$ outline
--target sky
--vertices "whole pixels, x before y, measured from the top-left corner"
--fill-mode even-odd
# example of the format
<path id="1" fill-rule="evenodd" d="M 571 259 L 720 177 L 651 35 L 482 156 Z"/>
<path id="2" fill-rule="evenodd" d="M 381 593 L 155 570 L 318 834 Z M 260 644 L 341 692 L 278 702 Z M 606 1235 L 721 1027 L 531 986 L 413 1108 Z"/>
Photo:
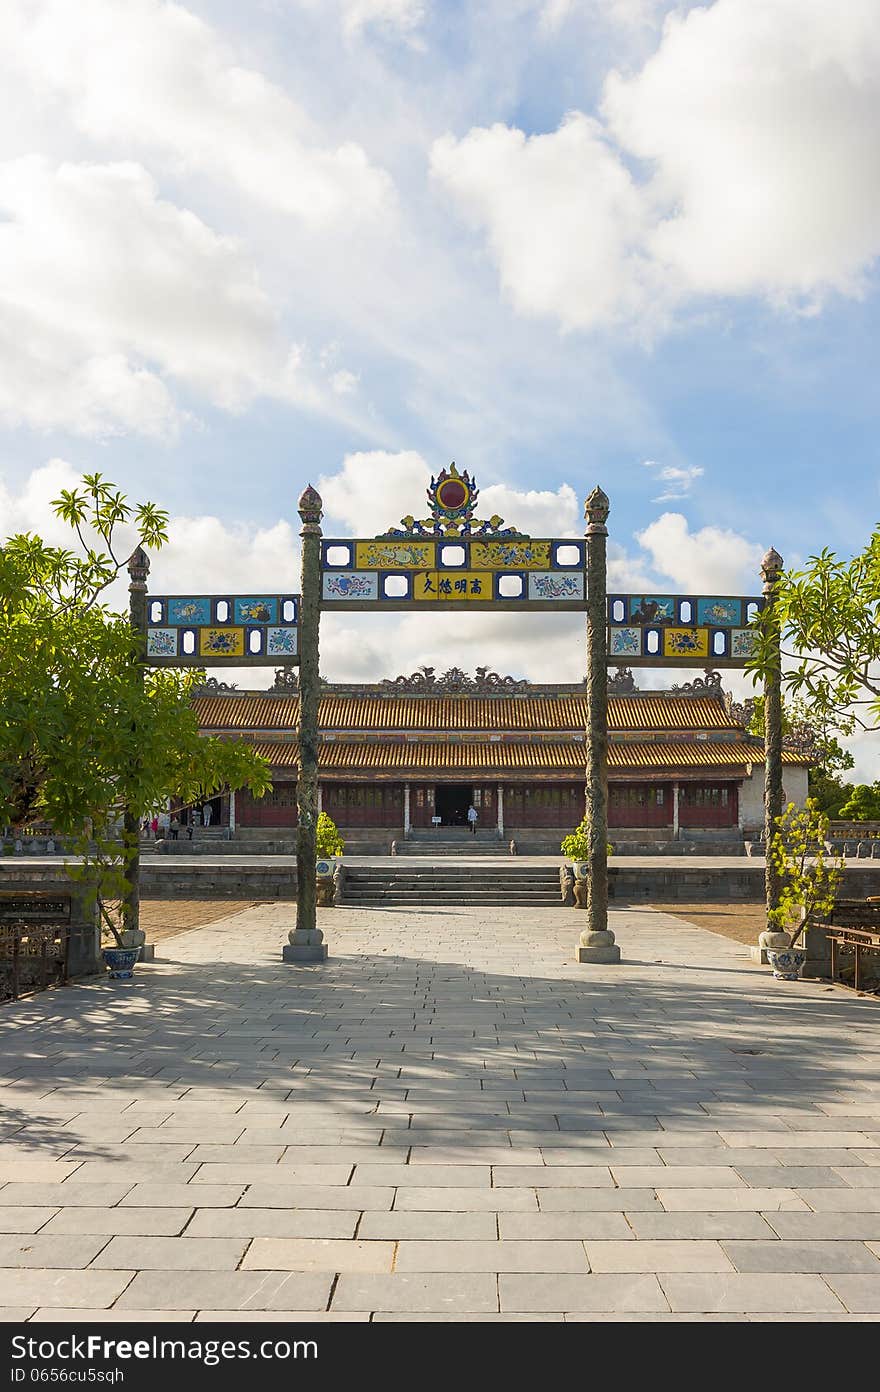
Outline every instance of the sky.
<path id="1" fill-rule="evenodd" d="M 152 563 L 155 592 L 294 589 L 298 565 L 297 496 L 310 481 L 324 496 L 326 534 L 374 534 L 421 510 L 428 478 L 452 460 L 477 478 L 482 508 L 533 534 L 580 535 L 585 497 L 597 482 L 610 494 L 610 583 L 619 590 L 756 592 L 760 556 L 772 544 L 792 566 L 826 546 L 846 556 L 862 547 L 879 516 L 877 258 L 880 253 L 880 27 L 874 0 L 719 0 L 701 5 L 650 0 L 199 0 L 3 0 L 0 28 L 0 536 L 25 528 L 55 538 L 50 499 L 94 469 L 171 512 L 171 544 Z M 375 680 L 428 665 L 488 666 L 538 681 L 577 681 L 584 673 L 583 619 L 566 616 L 350 616 L 323 617 L 322 670 L 330 680 Z M 880 777 L 877 736 L 856 739 L 857 776 Z M 640 674 L 641 685 L 687 680 L 681 672 Z M 268 684 L 271 671 L 240 673 L 239 685 Z M 742 696 L 745 680 L 734 672 L 724 683 Z"/>

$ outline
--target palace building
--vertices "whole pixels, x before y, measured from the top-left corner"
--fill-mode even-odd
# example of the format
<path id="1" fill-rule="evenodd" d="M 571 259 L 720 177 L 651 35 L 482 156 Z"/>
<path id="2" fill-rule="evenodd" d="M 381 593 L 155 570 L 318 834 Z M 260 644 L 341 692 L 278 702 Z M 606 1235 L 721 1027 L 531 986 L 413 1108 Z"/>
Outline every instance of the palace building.
<path id="1" fill-rule="evenodd" d="M 479 669 L 473 678 L 455 668 L 440 677 L 427 667 L 411 676 L 371 685 L 324 684 L 320 703 L 319 804 L 336 822 L 351 853 L 387 853 L 392 841 L 424 841 L 442 828 L 466 828 L 468 806 L 478 809 L 480 835 L 515 841 L 520 852 L 558 852 L 560 838 L 582 821 L 585 809 L 584 775 L 587 704 L 583 686 L 532 684 Z M 763 820 L 764 744 L 745 729 L 746 713 L 724 691 L 717 671 L 667 691 L 638 691 L 629 669 L 609 676 L 609 831 L 613 841 L 662 845 L 699 842 L 731 849 L 760 834 Z M 213 679 L 193 698 L 202 733 L 247 739 L 271 762 L 274 788 L 260 801 L 243 792 L 214 799 L 214 825 L 227 826 L 238 840 L 296 827 L 297 723 L 296 673 L 280 670 L 271 691 L 239 691 Z M 808 751 L 784 750 L 785 798 L 802 805 L 807 795 Z"/>

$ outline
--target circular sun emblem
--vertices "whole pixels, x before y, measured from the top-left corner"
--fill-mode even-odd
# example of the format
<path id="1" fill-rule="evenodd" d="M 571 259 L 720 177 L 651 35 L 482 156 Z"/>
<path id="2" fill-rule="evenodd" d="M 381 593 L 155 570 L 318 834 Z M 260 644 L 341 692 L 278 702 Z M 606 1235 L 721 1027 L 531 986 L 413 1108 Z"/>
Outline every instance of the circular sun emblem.
<path id="1" fill-rule="evenodd" d="M 470 498 L 470 490 L 460 477 L 449 477 L 440 483 L 436 492 L 436 500 L 446 512 L 459 512 L 465 508 Z"/>

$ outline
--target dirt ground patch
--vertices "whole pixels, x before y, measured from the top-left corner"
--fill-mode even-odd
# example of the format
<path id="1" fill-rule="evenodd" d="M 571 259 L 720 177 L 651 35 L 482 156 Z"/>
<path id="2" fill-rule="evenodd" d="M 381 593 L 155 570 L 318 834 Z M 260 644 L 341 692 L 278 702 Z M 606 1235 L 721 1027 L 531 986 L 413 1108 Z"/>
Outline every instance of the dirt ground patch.
<path id="1" fill-rule="evenodd" d="M 142 899 L 140 909 L 140 924 L 146 933 L 147 942 L 157 942 L 194 928 L 204 926 L 219 919 L 240 913 L 261 901 L 245 902 L 222 900 Z"/>
<path id="2" fill-rule="evenodd" d="M 761 903 L 652 903 L 651 908 L 674 915 L 694 925 L 747 945 L 756 945 L 758 934 L 766 928 L 766 910 Z"/>

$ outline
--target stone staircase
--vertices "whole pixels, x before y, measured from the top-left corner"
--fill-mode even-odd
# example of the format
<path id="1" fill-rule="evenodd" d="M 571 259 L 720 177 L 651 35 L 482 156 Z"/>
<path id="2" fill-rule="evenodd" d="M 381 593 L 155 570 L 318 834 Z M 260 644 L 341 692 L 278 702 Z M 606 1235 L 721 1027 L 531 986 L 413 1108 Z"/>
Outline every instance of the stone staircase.
<path id="1" fill-rule="evenodd" d="M 442 906 L 529 907 L 561 906 L 558 865 L 537 866 L 517 864 L 516 859 L 508 858 L 496 864 L 451 859 L 446 863 L 387 866 L 346 866 L 344 900 L 345 906 L 362 907 L 408 906 L 413 908 Z"/>
<path id="2" fill-rule="evenodd" d="M 467 827 L 440 827 L 424 829 L 413 829 L 407 839 L 397 839 L 397 855 L 426 856 L 494 856 L 509 857 L 509 840 L 499 837 L 496 828 L 478 828 L 475 836 Z"/>

